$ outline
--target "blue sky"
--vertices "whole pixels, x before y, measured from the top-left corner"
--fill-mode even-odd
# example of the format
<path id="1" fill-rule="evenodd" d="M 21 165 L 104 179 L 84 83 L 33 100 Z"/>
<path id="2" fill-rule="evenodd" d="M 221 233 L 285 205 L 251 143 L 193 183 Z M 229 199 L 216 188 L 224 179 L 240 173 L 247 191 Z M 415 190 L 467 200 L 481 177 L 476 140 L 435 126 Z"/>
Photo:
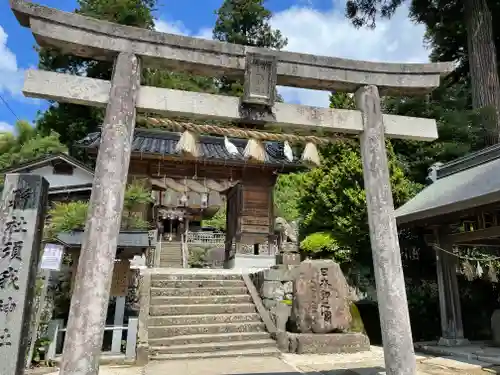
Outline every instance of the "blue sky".
<path id="1" fill-rule="evenodd" d="M 343 17 L 345 0 L 267 0 L 266 5 L 274 14 L 272 21 L 273 26 L 279 28 L 289 40 L 287 50 L 325 55 L 376 61 L 413 62 L 425 62 L 429 53 L 422 46 L 423 27 L 414 25 L 408 20 L 407 9 L 401 9 L 390 22 L 381 22 L 375 31 L 354 29 Z M 38 61 L 34 39 L 29 30 L 20 26 L 10 9 L 7 0 L 0 0 L 0 94 L 7 104 L 0 100 L 0 130 L 10 130 L 17 118 L 33 122 L 38 111 L 47 109 L 47 102 L 23 97 L 21 92 L 24 70 L 37 67 Z M 211 30 L 215 22 L 215 10 L 219 8 L 223 0 L 186 0 L 180 1 L 160 0 L 157 15 L 157 28 L 161 31 L 210 38 Z M 287 102 L 321 106 L 327 105 L 328 93 L 286 88 L 279 89 Z M 37 0 L 40 4 L 72 12 L 77 6 L 77 0 Z"/>

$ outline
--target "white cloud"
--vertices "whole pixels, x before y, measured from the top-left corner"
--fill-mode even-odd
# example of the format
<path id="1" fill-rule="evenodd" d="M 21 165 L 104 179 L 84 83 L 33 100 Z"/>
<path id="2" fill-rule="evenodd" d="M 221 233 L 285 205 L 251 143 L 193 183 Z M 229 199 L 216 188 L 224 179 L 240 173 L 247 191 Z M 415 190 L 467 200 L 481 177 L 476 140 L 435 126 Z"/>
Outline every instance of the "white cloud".
<path id="1" fill-rule="evenodd" d="M 423 40 L 425 29 L 424 25 L 415 25 L 408 19 L 408 6 L 402 6 L 390 20 L 379 21 L 375 30 L 354 28 L 344 16 L 344 9 L 345 5 L 343 1 L 334 0 L 332 9 L 326 12 L 321 12 L 309 6 L 295 6 L 275 14 L 272 19 L 272 26 L 281 30 L 288 39 L 286 50 L 298 52 L 330 56 L 371 61 L 398 62 L 427 62 L 429 53 L 424 47 Z M 328 92 L 280 87 L 279 91 L 287 102 L 291 102 L 317 106 L 328 106 Z"/>
<path id="2" fill-rule="evenodd" d="M 160 20 L 156 21 L 155 24 L 155 29 L 158 31 L 166 33 L 182 35 L 188 35 L 191 33 L 190 32 L 184 25 L 181 21 L 168 22 L 160 19 Z"/>
<path id="3" fill-rule="evenodd" d="M 423 41 L 426 26 L 413 24 L 408 16 L 408 7 L 404 4 L 390 20 L 379 20 L 374 30 L 365 28 L 359 29 L 354 28 L 344 14 L 345 1 L 341 0 L 333 0 L 331 9 L 325 12 L 314 9 L 312 0 L 299 0 L 297 5 L 280 12 L 275 13 L 271 21 L 272 26 L 280 30 L 288 39 L 288 44 L 285 49 L 289 51 L 369 61 L 398 62 L 404 63 L 417 62 L 427 62 L 429 53 L 424 46 Z M 329 92 L 285 87 L 279 87 L 279 92 L 287 102 L 326 107 L 329 105 Z M 206 39 L 212 39 L 212 30 L 207 27 L 194 32 L 186 28 L 181 21 L 167 22 L 159 20 L 156 26 L 156 30 L 176 34 L 194 36 Z"/>
<path id="4" fill-rule="evenodd" d="M 14 126 L 5 122 L 0 121 L 0 132 L 13 132 L 14 130 Z"/>
<path id="5" fill-rule="evenodd" d="M 15 96 L 20 96 L 23 83 L 23 79 L 24 71 L 18 67 L 16 56 L 7 46 L 7 41 L 8 35 L 0 25 L 0 93 L 6 93 Z"/>
<path id="6" fill-rule="evenodd" d="M 203 28 L 199 30 L 195 33 L 190 30 L 184 25 L 182 21 L 176 21 L 170 22 L 160 19 L 155 22 L 155 30 L 166 33 L 181 35 L 187 36 L 191 36 L 204 39 L 212 39 L 212 29 L 208 28 Z"/>

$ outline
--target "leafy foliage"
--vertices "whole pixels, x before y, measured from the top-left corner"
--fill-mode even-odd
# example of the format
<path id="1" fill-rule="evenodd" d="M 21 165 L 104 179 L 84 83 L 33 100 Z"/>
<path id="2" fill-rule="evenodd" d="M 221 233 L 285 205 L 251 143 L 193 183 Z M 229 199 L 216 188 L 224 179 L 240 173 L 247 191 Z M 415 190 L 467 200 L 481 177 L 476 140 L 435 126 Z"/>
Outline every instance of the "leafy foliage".
<path id="1" fill-rule="evenodd" d="M 287 40 L 279 30 L 273 30 L 269 22 L 272 15 L 271 11 L 265 8 L 263 0 L 225 0 L 221 7 L 216 12 L 218 17 L 213 32 L 214 39 L 226 42 L 244 45 L 277 49 L 281 49 L 287 44 Z"/>
<path id="2" fill-rule="evenodd" d="M 9 132 L 4 132 L 0 133 L 0 169 L 5 169 L 15 164 L 19 164 L 38 157 L 48 154 L 62 152 L 66 152 L 67 148 L 59 141 L 59 135 L 53 132 L 48 135 L 43 135 L 35 129 L 26 121 L 16 121 L 14 134 Z"/>
<path id="3" fill-rule="evenodd" d="M 83 230 L 85 226 L 88 210 L 88 202 L 84 201 L 75 201 L 71 202 L 63 203 L 56 202 L 50 210 L 48 214 L 49 222 L 47 226 L 47 237 L 52 238 L 59 233 L 64 232 L 70 232 L 76 230 Z"/>
<path id="4" fill-rule="evenodd" d="M 202 225 L 204 226 L 213 227 L 217 229 L 224 230 L 226 229 L 226 206 L 224 203 L 211 219 L 203 220 Z"/>
<path id="5" fill-rule="evenodd" d="M 487 144 L 497 143 L 500 129 L 500 83 L 498 73 L 498 59 L 497 52 L 500 42 L 498 30 L 492 20 L 496 19 L 500 14 L 500 2 L 490 0 L 467 0 L 463 1 L 433 0 L 412 0 L 408 2 L 410 6 L 410 17 L 416 22 L 425 24 L 427 28 L 426 41 L 431 48 L 431 58 L 435 61 L 454 61 L 458 66 L 450 81 L 454 83 L 461 82 L 471 82 L 472 104 L 475 109 L 484 109 L 480 114 L 483 128 L 482 135 Z M 398 8 L 403 4 L 405 0 L 348 0 L 346 4 L 346 15 L 356 27 L 366 26 L 375 28 L 377 17 L 390 18 Z"/>
<path id="6" fill-rule="evenodd" d="M 368 229 L 368 221 L 361 159 L 358 142 L 338 142 L 322 149 L 323 165 L 309 172 L 305 180 L 303 196 L 299 203 L 299 208 L 302 215 L 301 230 L 302 237 L 317 232 L 328 232 L 332 234 L 339 246 L 350 250 L 354 260 L 359 255 L 366 265 L 371 263 Z M 395 156 L 390 144 L 388 144 L 389 165 L 394 202 L 397 207 L 405 202 L 419 190 L 420 186 L 407 179 Z"/>
<path id="7" fill-rule="evenodd" d="M 103 121 L 104 115 L 104 109 L 72 104 L 53 102 L 45 112 L 40 114 L 37 120 L 37 127 L 45 134 L 55 131 L 61 135 L 61 140 L 69 149 L 72 155 L 81 158 L 86 157 L 81 150 L 72 146 L 90 132 L 97 131 Z M 150 29 L 154 28 L 153 13 L 157 5 L 157 0 L 78 0 L 79 9 L 74 12 L 85 15 L 124 25 Z M 112 73 L 112 63 L 64 55 L 53 49 L 40 48 L 39 52 L 40 58 L 39 65 L 40 69 L 109 80 Z M 152 69 L 144 69 L 142 73 L 142 83 L 146 85 L 192 91 L 211 92 L 216 92 L 217 90 L 212 77 L 199 77 L 188 74 Z"/>
<path id="8" fill-rule="evenodd" d="M 300 244 L 300 249 L 314 257 L 325 258 L 333 258 L 338 264 L 343 264 L 351 261 L 350 253 L 349 249 L 345 249 L 341 248 L 331 233 L 325 232 L 316 232 L 305 237 Z"/>
<path id="9" fill-rule="evenodd" d="M 75 231 L 76 230 L 84 230 L 89 208 L 89 202 L 85 201 L 73 201 L 61 203 L 57 201 L 48 213 L 48 222 L 45 228 L 44 236 L 47 240 L 54 239 L 58 233 Z M 124 200 L 124 210 L 122 220 L 122 229 L 148 229 L 151 225 L 134 210 L 139 205 L 151 202 L 151 192 L 145 186 L 142 181 L 133 181 L 127 188 Z"/>
<path id="10" fill-rule="evenodd" d="M 283 217 L 288 222 L 294 221 L 300 218 L 300 213 L 298 203 L 301 197 L 304 179 L 306 175 L 305 173 L 293 173 L 295 174 L 280 175 L 277 180 L 274 191 L 275 212 L 275 216 Z"/>
<path id="11" fill-rule="evenodd" d="M 423 142 L 399 140 L 392 141 L 395 153 L 403 165 L 405 173 L 411 180 L 424 184 L 429 166 L 436 162 L 447 162 L 470 152 L 479 150 L 485 146 L 480 112 L 472 110 L 471 106 L 470 85 L 465 83 L 458 83 L 450 86 L 443 85 L 426 97 L 414 97 L 384 98 L 384 111 L 393 114 L 436 119 L 438 127 L 439 139 L 433 142 Z"/>
<path id="12" fill-rule="evenodd" d="M 224 0 L 223 4 L 216 12 L 217 18 L 215 26 L 213 30 L 213 38 L 220 41 L 250 46 L 263 47 L 275 49 L 281 49 L 286 46 L 288 41 L 279 30 L 273 30 L 269 22 L 272 14 L 264 5 L 264 0 Z M 241 96 L 243 92 L 243 86 L 241 82 L 227 77 L 221 77 L 219 84 L 219 89 L 221 93 L 235 96 Z"/>

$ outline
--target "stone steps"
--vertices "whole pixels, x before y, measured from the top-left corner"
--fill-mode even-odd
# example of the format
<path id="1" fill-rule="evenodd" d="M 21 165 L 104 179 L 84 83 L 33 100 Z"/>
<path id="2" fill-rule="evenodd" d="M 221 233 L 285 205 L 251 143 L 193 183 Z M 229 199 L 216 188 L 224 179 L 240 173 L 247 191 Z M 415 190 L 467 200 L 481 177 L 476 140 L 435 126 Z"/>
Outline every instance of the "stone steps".
<path id="1" fill-rule="evenodd" d="M 203 324 L 178 325 L 174 326 L 149 326 L 148 331 L 149 337 L 154 338 L 168 337 L 206 333 L 208 334 L 223 333 L 248 332 L 253 332 L 257 331 L 264 332 L 266 331 L 264 323 L 260 322 L 237 322 L 235 323 Z"/>
<path id="2" fill-rule="evenodd" d="M 190 345 L 228 342 L 249 341 L 257 341 L 269 339 L 270 337 L 269 333 L 256 331 L 258 332 L 239 332 L 229 333 L 207 334 L 200 334 L 177 336 L 153 339 L 149 339 L 150 345 L 154 347 L 165 346 Z"/>
<path id="3" fill-rule="evenodd" d="M 243 287 L 232 287 L 218 288 L 214 287 L 202 288 L 159 288 L 155 287 L 151 288 L 151 297 L 179 296 L 210 296 L 233 295 L 244 295 L 248 293 L 247 287 Z"/>
<path id="4" fill-rule="evenodd" d="M 180 242 L 162 242 L 160 252 L 160 268 L 173 268 L 182 267 L 182 253 L 181 246 Z"/>
<path id="5" fill-rule="evenodd" d="M 150 358 L 154 360 L 165 360 L 222 357 L 277 355 L 279 351 L 258 314 L 251 295 L 241 275 L 222 272 L 186 270 L 173 270 L 164 272 L 152 273 L 150 306 L 148 321 L 148 337 L 150 349 Z"/>
<path id="6" fill-rule="evenodd" d="M 151 326 L 176 326 L 200 324 L 217 324 L 226 323 L 249 322 L 260 322 L 260 315 L 256 313 L 245 313 L 243 314 L 210 314 L 182 315 L 158 316 L 150 317 L 148 324 Z"/>
<path id="7" fill-rule="evenodd" d="M 253 303 L 232 303 L 230 304 L 200 304 L 194 305 L 190 304 L 168 305 L 156 305 L 150 306 L 150 315 L 153 316 L 178 315 L 197 314 L 225 314 L 232 313 L 230 314 L 248 313 L 257 312 Z"/>
<path id="8" fill-rule="evenodd" d="M 194 279 L 188 280 L 164 280 L 160 279 L 152 278 L 152 282 L 151 286 L 154 288 L 183 288 L 187 289 L 194 288 L 212 288 L 235 287 L 246 287 L 243 280 L 224 280 L 202 279 L 198 280 Z"/>
<path id="9" fill-rule="evenodd" d="M 212 342 L 208 343 L 202 343 L 178 345 L 162 346 L 154 346 L 150 349 L 152 355 L 165 354 L 194 353 L 208 353 L 220 351 L 232 351 L 249 349 L 276 348 L 276 342 L 268 337 L 267 339 L 247 341 L 220 342 L 216 343 Z"/>
<path id="10" fill-rule="evenodd" d="M 153 280 L 171 280 L 175 281 L 196 280 L 234 280 L 238 281 L 242 280 L 242 276 L 238 274 L 228 274 L 211 272 L 203 273 L 195 272 L 190 273 L 184 273 L 180 274 L 172 273 L 163 273 L 153 274 L 152 277 Z"/>
<path id="11" fill-rule="evenodd" d="M 276 347 L 268 347 L 270 348 L 251 349 L 233 350 L 213 352 L 197 353 L 164 354 L 160 354 L 155 356 L 150 359 L 154 360 L 178 360 L 195 359 L 218 358 L 243 357 L 241 356 L 250 357 L 275 356 L 279 356 L 280 352 Z"/>
<path id="12" fill-rule="evenodd" d="M 204 304 L 202 305 L 211 304 L 228 304 L 249 303 L 253 303 L 251 296 L 247 294 L 248 295 L 236 295 L 214 296 L 173 296 L 151 297 L 151 305 L 191 305 Z"/>

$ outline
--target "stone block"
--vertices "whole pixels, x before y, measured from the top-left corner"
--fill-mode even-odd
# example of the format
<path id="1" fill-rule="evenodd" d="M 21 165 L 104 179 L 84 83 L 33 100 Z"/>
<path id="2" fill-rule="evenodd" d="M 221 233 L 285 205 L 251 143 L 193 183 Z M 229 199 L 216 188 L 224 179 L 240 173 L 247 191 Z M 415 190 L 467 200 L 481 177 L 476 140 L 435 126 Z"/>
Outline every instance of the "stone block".
<path id="1" fill-rule="evenodd" d="M 345 278 L 338 264 L 330 260 L 305 260 L 297 269 L 298 274 L 294 281 L 294 295 L 292 313 L 292 319 L 296 331 L 302 333 L 321 333 L 346 332 L 350 327 L 352 318 L 350 311 L 349 288 Z"/>
<path id="2" fill-rule="evenodd" d="M 301 261 L 301 257 L 300 254 L 296 253 L 281 253 L 276 255 L 276 262 L 277 264 L 290 265 L 299 265 Z"/>
<path id="3" fill-rule="evenodd" d="M 280 268 L 277 267 L 275 268 L 268 269 L 264 271 L 264 280 L 267 281 L 279 281 L 281 282 L 285 276 L 287 270 L 280 267 Z"/>
<path id="4" fill-rule="evenodd" d="M 263 304 L 266 309 L 270 310 L 278 304 L 278 301 L 274 299 L 270 299 L 266 298 L 262 300 Z"/>
<path id="5" fill-rule="evenodd" d="M 264 281 L 261 288 L 260 292 L 261 298 L 275 299 L 279 300 L 283 299 L 285 293 L 283 288 L 283 284 L 279 281 Z"/>
<path id="6" fill-rule="evenodd" d="M 293 292 L 293 282 L 289 281 L 282 283 L 283 287 L 283 289 L 285 294 L 292 294 Z"/>
<path id="7" fill-rule="evenodd" d="M 286 331 L 286 326 L 288 321 L 291 314 L 291 306 L 281 302 L 278 302 L 274 307 L 270 309 L 270 314 L 273 320 L 273 322 L 276 327 L 277 331 Z"/>
<path id="8" fill-rule="evenodd" d="M 292 334 L 289 334 L 290 341 L 294 341 L 295 351 L 298 354 L 324 354 L 347 353 L 355 353 L 370 350 L 370 343 L 368 337 L 365 335 L 357 333 L 344 333 L 322 334 Z"/>

